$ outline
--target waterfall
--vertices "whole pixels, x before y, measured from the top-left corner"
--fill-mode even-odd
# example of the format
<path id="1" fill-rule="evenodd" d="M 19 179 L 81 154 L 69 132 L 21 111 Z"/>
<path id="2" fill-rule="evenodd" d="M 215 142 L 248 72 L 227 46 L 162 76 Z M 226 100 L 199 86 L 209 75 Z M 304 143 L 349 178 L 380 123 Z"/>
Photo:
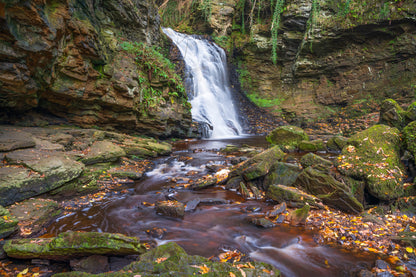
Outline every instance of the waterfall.
<path id="1" fill-rule="evenodd" d="M 204 39 L 176 32 L 169 28 L 162 29 L 166 35 L 170 37 L 179 49 L 184 59 L 186 75 L 185 81 L 189 100 L 192 106 L 192 118 L 203 127 L 203 137 L 219 138 L 232 137 L 242 133 L 242 128 L 239 122 L 237 113 L 232 100 L 227 68 L 225 51 L 215 44 Z"/>

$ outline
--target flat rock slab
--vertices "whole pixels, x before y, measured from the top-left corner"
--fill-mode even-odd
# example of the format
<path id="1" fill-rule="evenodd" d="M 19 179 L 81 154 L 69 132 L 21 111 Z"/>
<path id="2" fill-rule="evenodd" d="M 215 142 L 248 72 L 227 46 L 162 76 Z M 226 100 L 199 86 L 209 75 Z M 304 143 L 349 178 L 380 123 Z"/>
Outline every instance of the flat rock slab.
<path id="1" fill-rule="evenodd" d="M 3 248 L 6 253 L 9 257 L 23 259 L 36 259 L 67 260 L 74 258 L 95 255 L 130 255 L 143 254 L 147 249 L 141 244 L 138 238 L 125 236 L 120 234 L 89 232 L 65 232 L 56 237 L 52 238 L 20 239 L 15 239 L 7 241 Z"/>
<path id="2" fill-rule="evenodd" d="M 84 168 L 83 164 L 70 159 L 61 152 L 53 152 L 30 149 L 12 151 L 6 155 L 7 161 L 12 165 L 0 167 L 0 205 L 6 206 L 25 199 L 50 191 L 76 178 L 80 175 Z"/>
<path id="3" fill-rule="evenodd" d="M 5 152 L 23 148 L 27 148 L 34 147 L 36 144 L 34 139 L 33 139 L 31 134 L 19 130 L 7 129 L 3 129 L 5 130 L 0 130 L 0 152 Z"/>
<path id="4" fill-rule="evenodd" d="M 21 231 L 20 235 L 27 236 L 39 233 L 42 229 L 48 223 L 61 213 L 61 211 L 57 202 L 53 200 L 47 199 L 36 199 L 32 198 L 13 205 L 9 207 L 10 214 L 19 220 L 19 226 L 21 227 Z"/>
<path id="5" fill-rule="evenodd" d="M 89 151 L 81 161 L 86 165 L 89 165 L 97 163 L 113 162 L 117 161 L 121 157 L 126 155 L 125 151 L 117 145 L 109 141 L 96 141 L 91 147 Z"/>

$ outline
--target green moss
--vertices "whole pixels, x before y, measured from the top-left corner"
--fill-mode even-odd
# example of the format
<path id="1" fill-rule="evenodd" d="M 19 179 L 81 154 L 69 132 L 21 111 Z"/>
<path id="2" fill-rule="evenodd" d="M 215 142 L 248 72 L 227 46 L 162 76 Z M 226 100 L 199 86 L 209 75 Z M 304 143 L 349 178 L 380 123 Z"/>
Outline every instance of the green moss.
<path id="1" fill-rule="evenodd" d="M 367 188 L 372 195 L 377 198 L 383 200 L 390 200 L 402 196 L 404 192 L 402 179 L 403 177 L 403 166 L 400 161 L 400 134 L 397 128 L 393 128 L 385 125 L 376 125 L 349 138 L 348 145 L 342 151 L 342 155 L 337 158 L 337 168 L 343 174 L 359 180 L 363 180 L 367 182 Z"/>
<path id="2" fill-rule="evenodd" d="M 416 121 L 414 121 L 410 123 L 403 129 L 403 137 L 406 149 L 407 149 L 412 153 L 415 158 L 416 156 Z"/>
<path id="3" fill-rule="evenodd" d="M 308 141 L 309 139 L 308 135 L 304 132 L 304 130 L 298 127 L 294 126 L 281 126 L 275 129 L 266 137 L 267 141 L 274 145 L 285 146 L 292 146 L 297 147 L 299 143 L 303 140 Z"/>
<path id="4" fill-rule="evenodd" d="M 304 151 L 322 151 L 326 149 L 322 140 L 314 140 L 312 141 L 303 141 L 299 142 L 298 146 L 299 150 Z"/>

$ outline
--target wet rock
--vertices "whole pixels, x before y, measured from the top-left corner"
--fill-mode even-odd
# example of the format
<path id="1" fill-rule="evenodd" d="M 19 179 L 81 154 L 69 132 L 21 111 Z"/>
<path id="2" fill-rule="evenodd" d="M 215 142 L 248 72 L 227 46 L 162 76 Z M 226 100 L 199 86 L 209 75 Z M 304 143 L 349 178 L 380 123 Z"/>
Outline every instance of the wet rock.
<path id="1" fill-rule="evenodd" d="M 116 145 L 109 141 L 96 141 L 91 147 L 87 154 L 81 160 L 85 165 L 89 165 L 97 163 L 115 162 L 121 157 L 126 156 L 126 154 L 122 148 Z"/>
<path id="2" fill-rule="evenodd" d="M 383 125 L 375 125 L 368 129 L 354 135 L 349 139 L 348 144 L 342 151 L 336 162 L 337 168 L 342 174 L 367 183 L 366 188 L 371 195 L 381 200 L 389 200 L 396 199 L 404 195 L 403 181 L 404 173 L 403 166 L 400 161 L 400 133 L 398 129 Z"/>
<path id="3" fill-rule="evenodd" d="M 304 130 L 298 127 L 294 126 L 280 126 L 272 131 L 266 138 L 271 144 L 276 145 L 283 147 L 287 146 L 298 147 L 298 145 L 302 140 L 308 141 L 309 139 L 308 135 L 304 132 Z"/>
<path id="4" fill-rule="evenodd" d="M 286 220 L 286 216 L 282 214 L 280 215 L 279 215 L 277 219 L 276 218 L 275 223 L 279 224 L 284 222 Z"/>
<path id="5" fill-rule="evenodd" d="M 70 265 L 72 270 L 94 274 L 103 273 L 109 271 L 109 267 L 108 258 L 109 257 L 97 255 L 93 255 L 88 257 L 80 259 L 76 259 L 70 260 Z"/>
<path id="6" fill-rule="evenodd" d="M 142 178 L 143 176 L 143 172 L 137 170 L 137 169 L 130 167 L 118 167 L 116 168 L 112 168 L 109 170 L 108 171 L 112 176 L 122 178 L 126 178 L 134 180 L 138 180 Z"/>
<path id="7" fill-rule="evenodd" d="M 23 200 L 52 190 L 78 177 L 85 168 L 81 163 L 71 160 L 62 153 L 58 152 L 48 152 L 37 150 L 24 149 L 26 150 L 17 150 L 7 154 L 7 159 L 9 163 L 19 165 L 18 167 L 0 167 L 0 205 L 9 205 L 15 202 Z"/>
<path id="8" fill-rule="evenodd" d="M 207 165 L 206 166 L 206 167 L 210 173 L 214 173 L 220 170 L 225 168 L 225 166 L 220 164 L 209 164 Z"/>
<path id="9" fill-rule="evenodd" d="M 405 112 L 398 104 L 395 100 L 391 99 L 387 99 L 382 102 L 380 109 L 380 115 L 379 124 L 383 124 L 400 129 L 404 128 L 405 120 Z"/>
<path id="10" fill-rule="evenodd" d="M 375 277 L 375 274 L 368 270 L 360 270 L 362 271 L 358 272 L 357 276 L 360 277 Z"/>
<path id="11" fill-rule="evenodd" d="M 200 201 L 201 204 L 210 205 L 217 205 L 228 204 L 228 200 L 220 198 L 204 198 L 200 199 Z"/>
<path id="12" fill-rule="evenodd" d="M 166 201 L 162 201 L 156 202 L 155 206 L 156 212 L 157 213 L 165 216 L 179 218 L 183 218 L 185 213 L 185 207 L 183 203 L 176 201 L 168 200 Z"/>
<path id="13" fill-rule="evenodd" d="M 310 195 L 299 189 L 294 187 L 289 187 L 281 185 L 273 185 L 269 187 L 266 196 L 269 198 L 280 203 L 283 202 L 289 202 L 300 203 L 303 205 L 307 203 L 312 206 L 320 208 L 323 208 L 323 206 L 318 198 L 314 196 Z"/>
<path id="14" fill-rule="evenodd" d="M 270 185 L 277 184 L 288 186 L 289 186 L 293 185 L 296 180 L 296 179 L 301 172 L 302 170 L 299 166 L 287 163 L 279 162 L 277 163 L 276 163 L 265 177 L 264 179 L 263 186 L 263 187 L 266 191 Z"/>
<path id="15" fill-rule="evenodd" d="M 265 228 L 272 228 L 276 226 L 276 224 L 272 221 L 265 218 L 251 217 L 250 216 L 249 220 L 251 223 L 257 226 Z"/>
<path id="16" fill-rule="evenodd" d="M 326 145 L 329 152 L 333 152 L 337 153 L 341 152 L 344 147 L 347 143 L 348 142 L 348 138 L 341 136 L 334 136 L 330 138 L 329 138 Z"/>
<path id="17" fill-rule="evenodd" d="M 306 192 L 316 196 L 329 206 L 339 209 L 346 212 L 355 213 L 359 213 L 364 210 L 363 206 L 355 197 L 351 189 L 344 184 L 334 179 L 334 177 L 324 172 L 316 170 L 312 167 L 308 167 L 299 175 L 296 184 L 305 190 Z"/>
<path id="18" fill-rule="evenodd" d="M 142 254 L 147 250 L 136 237 L 129 237 L 119 234 L 91 232 L 65 232 L 53 238 L 21 239 L 15 239 L 7 241 L 4 246 L 5 251 L 9 257 L 21 259 L 35 259 L 68 260 L 72 258 L 93 255 L 125 255 Z"/>
<path id="19" fill-rule="evenodd" d="M 294 210 L 289 213 L 288 219 L 292 225 L 302 225 L 306 224 L 306 219 L 307 219 L 310 208 L 309 204 L 305 204 L 305 206 L 299 209 Z"/>
<path id="20" fill-rule="evenodd" d="M 161 239 L 163 238 L 166 232 L 166 229 L 162 228 L 154 227 L 154 228 L 147 230 L 146 229 L 146 233 L 152 237 L 152 238 Z"/>
<path id="21" fill-rule="evenodd" d="M 17 223 L 20 221 L 10 214 L 9 210 L 1 206 L 0 207 L 0 239 L 7 237 L 13 233 L 18 229 Z"/>
<path id="22" fill-rule="evenodd" d="M 316 140 L 308 141 L 303 140 L 299 142 L 298 145 L 299 150 L 304 151 L 314 152 L 317 151 L 323 151 L 325 150 L 325 146 L 323 141 L 321 140 Z"/>
<path id="23" fill-rule="evenodd" d="M 379 269 L 386 269 L 390 268 L 390 266 L 386 261 L 379 259 L 378 258 L 375 262 L 375 267 Z"/>
<path id="24" fill-rule="evenodd" d="M 196 198 L 194 199 L 193 199 L 187 202 L 185 206 L 185 211 L 195 211 L 197 207 L 201 201 L 200 198 Z"/>
<path id="25" fill-rule="evenodd" d="M 35 235 L 40 233 L 44 227 L 58 216 L 62 212 L 57 202 L 49 199 L 32 198 L 21 202 L 17 203 L 9 207 L 10 213 L 19 220 L 20 230 L 20 235 L 24 237 L 31 235 Z"/>
<path id="26" fill-rule="evenodd" d="M 314 167 L 323 168 L 328 169 L 333 166 L 332 162 L 321 157 L 317 155 L 312 153 L 308 153 L 301 158 L 300 162 L 303 168 L 306 168 L 311 166 Z"/>
<path id="27" fill-rule="evenodd" d="M 280 214 L 284 212 L 285 212 L 287 207 L 286 202 L 283 202 L 279 204 L 274 206 L 272 210 L 268 211 L 266 215 L 268 217 L 276 217 Z"/>
<path id="28" fill-rule="evenodd" d="M 218 179 L 214 177 L 212 178 L 204 179 L 196 181 L 194 184 L 191 184 L 190 188 L 196 190 L 198 190 L 213 186 L 217 183 Z"/>
<path id="29" fill-rule="evenodd" d="M 34 147 L 36 145 L 35 141 L 29 133 L 19 130 L 2 129 L 1 131 L 0 129 L 0 152 L 5 152 L 14 150 L 18 149 Z"/>

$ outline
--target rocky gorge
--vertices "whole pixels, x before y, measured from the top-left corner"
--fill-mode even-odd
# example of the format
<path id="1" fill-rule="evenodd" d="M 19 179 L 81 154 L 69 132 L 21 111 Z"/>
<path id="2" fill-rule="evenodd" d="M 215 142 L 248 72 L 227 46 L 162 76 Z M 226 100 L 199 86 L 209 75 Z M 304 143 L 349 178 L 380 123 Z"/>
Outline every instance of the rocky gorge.
<path id="1" fill-rule="evenodd" d="M 0 0 L 1 41 L 0 62 L 0 273 L 8 276 L 303 276 L 413 276 L 416 271 L 414 235 L 416 226 L 415 155 L 415 78 L 414 73 L 416 5 L 411 1 L 366 1 L 365 5 L 356 1 L 215 1 L 128 1 Z M 185 68 L 178 50 L 160 29 L 161 24 L 187 33 L 212 36 L 208 43 L 215 41 L 226 50 L 232 64 L 231 84 L 248 132 L 268 134 L 260 143 L 243 144 L 245 137 L 230 141 L 207 140 L 216 147 L 204 148 L 204 141 L 194 140 L 198 135 L 198 123 L 192 122 L 189 89 L 182 80 Z M 344 124 L 339 118 L 354 120 L 373 112 L 378 113 L 363 124 Z M 332 250 L 320 249 L 321 245 L 330 245 Z M 314 248 L 323 253 L 308 254 Z"/>

